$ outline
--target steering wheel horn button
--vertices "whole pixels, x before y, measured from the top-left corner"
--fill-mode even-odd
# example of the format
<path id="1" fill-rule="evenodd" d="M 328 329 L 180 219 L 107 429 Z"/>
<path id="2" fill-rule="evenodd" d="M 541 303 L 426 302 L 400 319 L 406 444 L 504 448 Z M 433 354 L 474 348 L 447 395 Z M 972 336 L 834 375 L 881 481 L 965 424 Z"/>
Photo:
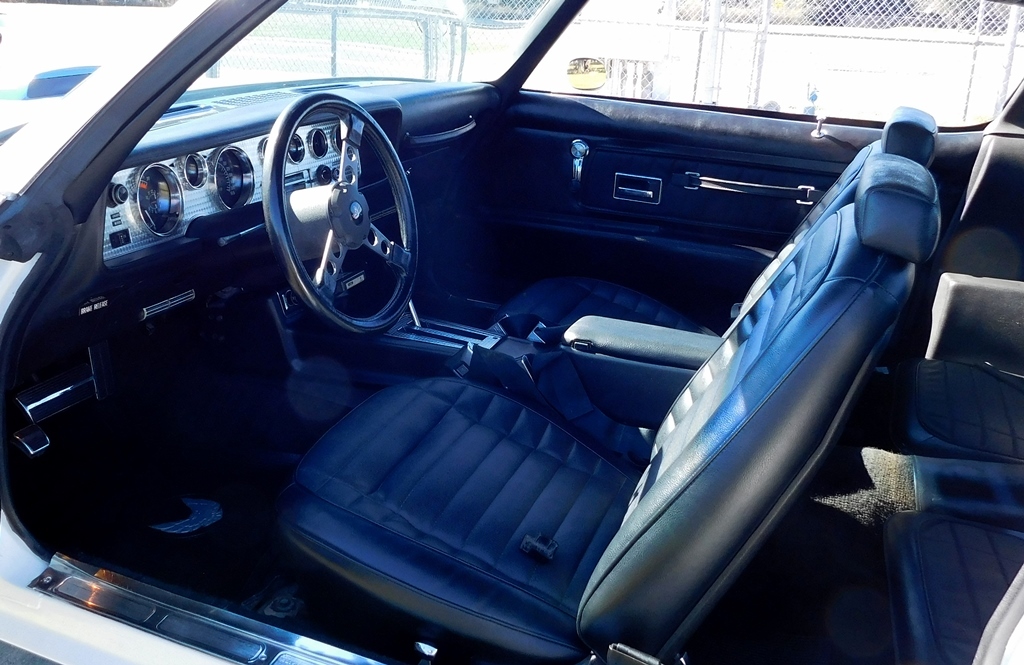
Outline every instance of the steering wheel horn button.
<path id="1" fill-rule="evenodd" d="M 360 193 L 356 187 L 340 185 L 333 188 L 329 208 L 330 222 L 336 238 L 348 249 L 355 249 L 362 245 L 367 238 L 370 230 L 370 225 L 365 223 L 368 207 L 365 197 Z"/>

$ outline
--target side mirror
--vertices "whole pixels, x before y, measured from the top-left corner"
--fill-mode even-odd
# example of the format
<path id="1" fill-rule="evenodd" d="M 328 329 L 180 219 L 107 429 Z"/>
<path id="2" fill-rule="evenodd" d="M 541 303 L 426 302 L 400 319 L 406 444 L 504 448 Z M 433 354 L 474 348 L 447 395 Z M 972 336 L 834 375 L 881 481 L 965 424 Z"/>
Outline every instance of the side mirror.
<path id="1" fill-rule="evenodd" d="M 568 65 L 567 73 L 570 85 L 575 89 L 586 91 L 599 89 L 604 85 L 607 79 L 607 69 L 604 62 L 595 58 L 574 58 Z"/>

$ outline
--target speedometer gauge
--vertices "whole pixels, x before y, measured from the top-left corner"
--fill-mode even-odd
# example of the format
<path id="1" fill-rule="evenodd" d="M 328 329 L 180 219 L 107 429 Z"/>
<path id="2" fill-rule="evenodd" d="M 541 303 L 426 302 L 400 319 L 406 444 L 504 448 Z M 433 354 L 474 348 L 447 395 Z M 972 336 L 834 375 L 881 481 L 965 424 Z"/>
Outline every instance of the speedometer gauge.
<path id="1" fill-rule="evenodd" d="M 180 183 L 171 169 L 161 164 L 154 164 L 142 170 L 136 183 L 135 212 L 147 227 L 155 234 L 161 236 L 169 235 L 176 229 L 181 218 L 182 206 Z"/>
<path id="2" fill-rule="evenodd" d="M 244 152 L 234 146 L 228 146 L 219 151 L 214 162 L 214 173 L 213 184 L 220 200 L 227 209 L 239 208 L 249 202 L 254 190 L 254 176 L 252 164 Z"/>

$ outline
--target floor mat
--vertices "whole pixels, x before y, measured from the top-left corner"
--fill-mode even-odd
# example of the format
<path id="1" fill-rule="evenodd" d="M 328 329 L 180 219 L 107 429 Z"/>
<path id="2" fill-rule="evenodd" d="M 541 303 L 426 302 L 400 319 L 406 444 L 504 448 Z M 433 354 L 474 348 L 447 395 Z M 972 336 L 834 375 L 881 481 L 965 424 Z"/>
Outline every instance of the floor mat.
<path id="1" fill-rule="evenodd" d="M 80 536 L 70 554 L 85 561 L 149 580 L 159 580 L 160 586 L 199 595 L 240 602 L 250 594 L 253 586 L 260 583 L 258 575 L 264 557 L 269 556 L 274 516 L 272 505 L 273 496 L 262 488 L 236 483 L 215 489 L 201 502 L 208 508 L 215 504 L 220 513 L 220 519 L 191 530 L 154 529 L 153 524 L 188 524 L 195 514 L 168 522 L 159 522 L 167 517 L 172 505 L 177 512 L 185 505 L 180 498 L 155 496 L 141 497 L 137 491 L 130 491 L 120 497 L 110 496 L 110 503 L 134 502 L 135 508 L 109 509 L 104 519 L 94 519 L 89 534 Z"/>
<path id="2" fill-rule="evenodd" d="M 181 501 L 190 511 L 188 517 L 170 522 L 150 525 L 152 529 L 173 535 L 180 535 L 193 534 L 218 522 L 223 518 L 223 510 L 219 503 L 212 500 L 182 497 Z"/>

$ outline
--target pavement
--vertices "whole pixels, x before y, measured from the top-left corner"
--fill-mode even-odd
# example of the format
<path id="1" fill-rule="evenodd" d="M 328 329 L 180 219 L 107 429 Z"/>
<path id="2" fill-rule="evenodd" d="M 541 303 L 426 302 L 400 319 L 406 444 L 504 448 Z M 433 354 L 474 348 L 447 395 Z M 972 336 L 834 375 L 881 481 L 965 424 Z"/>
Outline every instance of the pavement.
<path id="1" fill-rule="evenodd" d="M 55 665 L 53 662 L 3 642 L 0 642 L 0 665 Z"/>

